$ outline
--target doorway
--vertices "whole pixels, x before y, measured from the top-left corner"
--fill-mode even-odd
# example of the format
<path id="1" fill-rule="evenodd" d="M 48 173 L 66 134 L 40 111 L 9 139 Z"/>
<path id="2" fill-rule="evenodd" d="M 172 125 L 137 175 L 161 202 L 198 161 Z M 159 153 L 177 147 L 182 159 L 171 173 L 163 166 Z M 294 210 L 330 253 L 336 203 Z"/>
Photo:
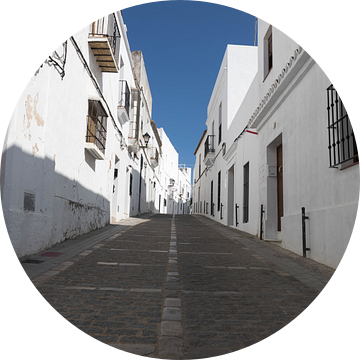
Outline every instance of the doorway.
<path id="1" fill-rule="evenodd" d="M 234 164 L 228 171 L 228 200 L 227 204 L 228 206 L 227 213 L 228 217 L 227 222 L 228 222 L 228 226 L 233 226 L 234 224 L 234 198 L 235 194 L 234 183 Z"/>
<path id="2" fill-rule="evenodd" d="M 277 148 L 277 230 L 281 232 L 281 216 L 282 218 L 284 214 L 283 207 L 283 163 L 282 148 L 282 144 L 280 144 Z"/>
<path id="3" fill-rule="evenodd" d="M 281 134 L 269 144 L 266 149 L 266 163 L 267 167 L 266 186 L 265 214 L 264 231 L 265 239 L 276 240 L 281 238 L 281 219 L 284 215 L 283 196 L 283 157 L 282 134 Z"/>

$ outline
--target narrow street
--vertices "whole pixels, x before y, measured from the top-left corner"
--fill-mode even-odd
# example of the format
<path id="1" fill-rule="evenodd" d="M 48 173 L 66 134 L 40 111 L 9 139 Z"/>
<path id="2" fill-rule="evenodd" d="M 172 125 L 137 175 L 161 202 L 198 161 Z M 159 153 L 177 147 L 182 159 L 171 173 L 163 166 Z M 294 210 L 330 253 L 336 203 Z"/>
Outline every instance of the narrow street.
<path id="1" fill-rule="evenodd" d="M 39 291 L 52 306 L 72 324 L 96 339 L 128 352 L 158 358 L 186 359 L 201 358 L 219 355 L 245 348 L 269 336 L 286 325 L 302 312 L 317 296 L 329 280 L 333 273 L 332 269 L 230 228 L 198 215 L 154 215 L 141 218 L 132 218 L 57 245 L 36 255 L 21 258 L 22 266 Z"/>

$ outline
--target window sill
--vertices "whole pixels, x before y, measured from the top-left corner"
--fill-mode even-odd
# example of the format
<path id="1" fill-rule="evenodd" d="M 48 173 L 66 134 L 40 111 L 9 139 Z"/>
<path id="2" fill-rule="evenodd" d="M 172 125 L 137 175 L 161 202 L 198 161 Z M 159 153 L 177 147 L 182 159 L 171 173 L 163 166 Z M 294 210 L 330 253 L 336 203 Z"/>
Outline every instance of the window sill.
<path id="1" fill-rule="evenodd" d="M 86 151 L 93 157 L 98 160 L 105 160 L 105 156 L 104 155 L 98 148 L 94 143 L 86 142 L 85 143 L 85 151 Z"/>
<path id="2" fill-rule="evenodd" d="M 359 161 L 355 162 L 346 166 L 344 166 L 344 167 L 339 169 L 340 171 L 341 169 L 341 171 L 351 167 L 359 164 Z"/>

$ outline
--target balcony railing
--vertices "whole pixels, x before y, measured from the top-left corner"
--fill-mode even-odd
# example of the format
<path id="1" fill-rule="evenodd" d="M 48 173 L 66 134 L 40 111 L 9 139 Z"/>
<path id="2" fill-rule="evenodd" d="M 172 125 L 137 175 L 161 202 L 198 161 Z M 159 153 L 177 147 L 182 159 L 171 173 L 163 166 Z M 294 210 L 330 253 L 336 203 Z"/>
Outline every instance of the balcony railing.
<path id="1" fill-rule="evenodd" d="M 129 120 L 130 114 L 129 112 L 130 108 L 130 93 L 127 81 L 123 80 L 120 80 L 120 99 L 118 105 L 118 119 L 122 125 L 123 124 L 125 123 Z"/>
<path id="2" fill-rule="evenodd" d="M 214 143 L 215 139 L 215 135 L 208 135 L 208 136 L 205 142 L 204 147 L 204 156 L 206 157 L 208 153 L 213 153 L 215 152 Z"/>
<path id="3" fill-rule="evenodd" d="M 116 19 L 115 14 L 111 14 L 108 16 L 100 19 L 92 23 L 89 35 L 89 42 L 99 66 L 102 72 L 118 72 L 118 62 L 120 47 L 120 33 Z"/>
<path id="4" fill-rule="evenodd" d="M 124 80 L 120 80 L 120 100 L 118 106 L 121 107 L 125 108 L 129 116 L 130 100 L 130 93 L 127 81 Z"/>
<path id="5" fill-rule="evenodd" d="M 159 153 L 157 148 L 155 147 L 151 148 L 150 149 L 150 160 L 153 167 L 157 167 L 159 162 Z"/>

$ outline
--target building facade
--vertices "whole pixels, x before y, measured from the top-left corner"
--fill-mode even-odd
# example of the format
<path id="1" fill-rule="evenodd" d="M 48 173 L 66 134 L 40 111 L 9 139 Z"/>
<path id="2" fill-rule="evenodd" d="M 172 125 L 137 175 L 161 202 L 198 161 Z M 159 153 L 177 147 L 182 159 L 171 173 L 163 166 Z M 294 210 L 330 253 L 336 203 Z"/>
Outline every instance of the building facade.
<path id="1" fill-rule="evenodd" d="M 147 212 L 162 212 L 158 198 L 168 186 L 162 182 L 160 170 L 164 155 L 161 138 L 152 116 L 152 98 L 142 51 L 131 52 L 127 37 L 127 30 L 120 11 L 96 21 L 70 38 L 45 61 L 34 75 L 20 99 L 10 122 L 2 154 L 1 183 L 3 213 L 10 238 L 19 257 L 38 252 L 55 244 L 128 217 Z"/>
<path id="2" fill-rule="evenodd" d="M 256 54 L 256 69 L 246 70 L 252 77 L 251 81 L 244 80 L 245 95 L 240 96 L 235 92 L 227 92 L 227 83 L 224 62 L 228 64 L 226 71 L 231 71 L 230 67 L 245 68 L 239 61 L 230 63 L 228 57 L 237 58 L 228 48 L 208 107 L 207 138 L 200 141 L 197 151 L 197 164 L 206 167 L 202 172 L 194 172 L 194 199 L 200 203 L 195 211 L 212 217 L 216 220 L 277 244 L 296 253 L 306 256 L 334 268 L 339 264 L 350 238 L 357 211 L 359 191 L 359 174 L 357 149 L 354 134 L 345 108 L 331 82 L 317 64 L 300 46 L 274 27 L 259 19 L 258 34 L 258 46 L 252 49 Z M 253 54 L 241 53 L 242 57 L 252 58 Z M 216 119 L 216 108 L 220 110 Z M 240 76 L 236 81 L 243 82 Z"/>
<path id="3" fill-rule="evenodd" d="M 163 128 L 159 128 L 159 132 L 163 148 L 163 155 L 159 170 L 159 175 L 162 184 L 164 184 L 161 195 L 159 193 L 159 205 L 160 213 L 167 214 L 188 214 L 190 211 L 191 187 L 191 168 L 184 166 L 179 166 L 179 155 L 166 134 Z"/>

